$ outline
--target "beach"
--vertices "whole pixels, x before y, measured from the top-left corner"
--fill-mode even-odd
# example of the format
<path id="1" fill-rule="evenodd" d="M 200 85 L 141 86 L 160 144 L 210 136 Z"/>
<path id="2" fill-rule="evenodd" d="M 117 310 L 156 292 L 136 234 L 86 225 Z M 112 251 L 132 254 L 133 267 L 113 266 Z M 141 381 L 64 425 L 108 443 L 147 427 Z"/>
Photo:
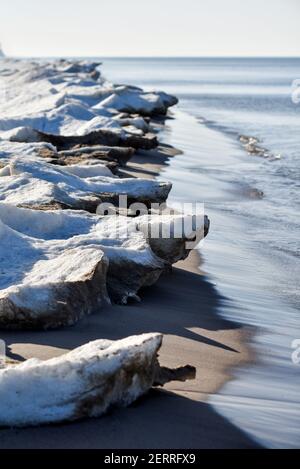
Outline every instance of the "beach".
<path id="1" fill-rule="evenodd" d="M 162 390 L 154 390 L 129 409 L 114 409 L 104 418 L 72 424 L 33 429 L 0 430 L 0 446 L 4 448 L 188 448 L 256 447 L 255 443 L 243 433 L 217 414 L 207 402 L 209 395 L 218 391 L 222 385 L 232 377 L 231 368 L 247 363 L 253 359 L 249 346 L 250 330 L 223 319 L 217 314 L 218 306 L 222 300 L 217 291 L 200 270 L 201 259 L 197 251 L 193 251 L 187 260 L 178 262 L 171 274 L 165 274 L 155 286 L 145 289 L 142 294 L 142 302 L 132 305 L 107 307 L 100 312 L 84 319 L 74 327 L 58 331 L 5 333 L 0 336 L 8 343 L 9 357 L 20 360 L 36 357 L 45 360 L 61 354 L 90 341 L 100 338 L 115 339 L 147 332 L 160 332 L 164 334 L 164 340 L 160 355 L 161 362 L 167 367 L 176 367 L 179 357 L 182 364 L 189 363 L 197 368 L 197 378 L 193 382 L 169 384 Z M 177 150 L 163 146 L 149 154 L 143 152 L 132 159 L 125 171 L 139 177 L 155 177 L 162 168 L 164 159 L 176 158 Z"/>
<path id="2" fill-rule="evenodd" d="M 256 236 L 259 231 L 244 218 L 242 208 L 260 214 L 259 203 L 264 203 L 264 193 L 258 181 L 242 179 L 241 174 L 251 174 L 255 164 L 243 149 L 233 132 L 223 132 L 212 122 L 193 115 L 187 105 L 189 95 L 181 91 L 184 104 L 170 111 L 167 117 L 151 120 L 161 144 L 155 149 L 145 151 L 139 149 L 126 165 L 118 170 L 119 177 L 145 178 L 150 181 L 161 179 L 172 182 L 173 186 L 167 203 L 203 202 L 211 223 L 207 239 L 184 260 L 173 265 L 172 271 L 163 273 L 155 284 L 139 291 L 141 302 L 129 301 L 127 305 L 107 305 L 72 326 L 52 331 L 1 331 L 1 338 L 7 343 L 8 358 L 21 361 L 35 357 L 45 360 L 59 356 L 88 342 L 100 339 L 116 340 L 129 336 L 152 332 L 163 333 L 163 345 L 159 353 L 160 364 L 172 368 L 188 364 L 196 368 L 196 379 L 191 381 L 168 383 L 161 389 L 154 389 L 126 408 L 114 408 L 100 418 L 84 420 L 72 423 L 21 429 L 0 429 L 0 448 L 253 448 L 276 445 L 296 446 L 297 442 L 297 411 L 294 422 L 290 421 L 289 413 L 294 404 L 291 397 L 297 380 L 287 381 L 287 398 L 281 412 L 273 408 L 280 390 L 266 386 L 267 372 L 274 373 L 276 383 L 280 372 L 289 373 L 289 325 L 297 324 L 291 308 L 284 346 L 279 352 L 286 362 L 284 368 L 263 363 L 261 343 L 267 334 L 273 359 L 277 336 L 268 319 L 271 311 L 275 314 L 277 330 L 281 327 L 279 320 L 281 307 L 269 286 L 271 282 L 270 265 L 259 249 Z M 291 436 L 283 441 L 273 427 L 278 418 L 285 419 Z M 177 85 L 165 83 L 168 92 L 174 92 Z M 116 63 L 112 63 L 110 71 L 114 80 Z M 125 80 L 132 71 L 126 68 L 122 76 Z M 123 62 L 116 64 L 122 72 Z"/>

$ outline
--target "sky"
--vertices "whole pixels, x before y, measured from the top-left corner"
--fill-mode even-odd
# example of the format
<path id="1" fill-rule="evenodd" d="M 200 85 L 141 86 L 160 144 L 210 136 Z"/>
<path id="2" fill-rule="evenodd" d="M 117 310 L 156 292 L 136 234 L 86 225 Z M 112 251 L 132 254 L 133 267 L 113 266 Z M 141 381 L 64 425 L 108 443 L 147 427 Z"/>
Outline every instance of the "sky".
<path id="1" fill-rule="evenodd" d="M 16 56 L 118 56 L 296 56 L 300 56 L 300 0 L 0 0 L 0 41 L 6 54 Z"/>

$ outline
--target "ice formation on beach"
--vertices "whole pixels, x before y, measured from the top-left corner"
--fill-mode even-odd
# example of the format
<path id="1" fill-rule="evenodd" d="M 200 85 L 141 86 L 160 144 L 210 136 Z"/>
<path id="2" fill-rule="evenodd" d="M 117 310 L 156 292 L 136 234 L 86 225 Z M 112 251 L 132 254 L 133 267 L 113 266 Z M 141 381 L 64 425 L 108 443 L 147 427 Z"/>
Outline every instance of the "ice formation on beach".
<path id="1" fill-rule="evenodd" d="M 15 231 L 0 221 L 0 251 L 1 263 L 0 294 L 0 327 L 10 329 L 39 328 L 58 327 L 64 325 L 71 325 L 83 316 L 100 307 L 101 303 L 107 298 L 106 287 L 106 274 L 108 266 L 108 262 L 103 252 L 91 246 L 84 246 L 54 250 L 47 244 L 32 239 Z"/>
<path id="2" fill-rule="evenodd" d="M 83 170 L 78 169 L 74 175 L 74 168 L 70 171 L 62 167 L 44 162 L 16 158 L 11 163 L 0 170 L 0 200 L 15 204 L 19 206 L 44 207 L 50 208 L 55 206 L 89 210 L 95 212 L 98 205 L 103 201 L 118 202 L 118 195 L 126 194 L 129 202 L 158 203 L 165 202 L 171 189 L 170 183 L 138 178 L 117 178 L 92 174 L 88 177 L 85 170 L 83 178 Z"/>
<path id="3" fill-rule="evenodd" d="M 5 91 L 1 99 L 0 136 L 0 329 L 48 329 L 74 324 L 85 315 L 98 312 L 102 305 L 113 302 L 126 304 L 130 298 L 138 299 L 141 288 L 155 283 L 163 272 L 180 259 L 185 259 L 191 248 L 185 242 L 203 239 L 210 225 L 206 217 L 197 221 L 190 215 L 167 213 L 165 204 L 172 186 L 169 182 L 124 176 L 118 169 L 126 165 L 136 151 L 154 149 L 159 145 L 152 123 L 153 116 L 166 114 L 169 107 L 177 103 L 177 99 L 162 92 L 145 92 L 140 88 L 124 85 L 113 85 L 102 78 L 98 62 L 79 60 L 25 61 L 2 58 L 0 65 L 0 79 Z M 158 366 L 157 353 L 163 340 L 161 334 L 147 334 L 118 341 L 100 340 L 85 345 L 60 357 L 45 361 L 32 359 L 20 364 L 7 364 L 0 372 L 0 425 L 23 426 L 62 422 L 101 415 L 112 405 L 128 405 L 154 385 L 162 385 L 173 379 L 182 380 L 195 378 L 195 370 L 189 366 L 173 370 Z M 109 203 L 113 210 L 106 215 L 98 211 L 101 202 Z M 132 203 L 146 207 L 146 212 L 127 208 Z M 119 196 L 126 196 L 126 207 L 118 207 Z M 160 208 L 148 210 L 154 202 Z M 178 232 L 185 224 L 189 228 Z"/>
<path id="4" fill-rule="evenodd" d="M 145 334 L 138 336 L 134 336 L 118 341 L 100 340 L 89 343 L 59 357 L 44 361 L 32 359 L 17 365 L 9 365 L 0 371 L 0 426 L 16 426 L 20 427 L 72 421 L 88 417 L 97 417 L 103 414 L 112 406 L 128 406 L 140 396 L 145 393 L 154 385 L 162 385 L 168 381 L 192 379 L 195 377 L 195 369 L 189 366 L 173 370 L 160 367 L 157 356 L 163 337 L 159 334 Z"/>
<path id="5" fill-rule="evenodd" d="M 69 135 L 85 135 L 97 129 L 112 129 L 140 134 L 148 129 L 147 123 L 142 117 L 134 116 L 126 116 L 123 121 L 121 113 L 136 114 L 140 116 L 151 116 L 157 114 L 166 114 L 168 107 L 177 103 L 177 99 L 162 92 L 145 92 L 141 89 L 135 87 L 123 85 L 118 86 L 104 81 L 98 69 L 99 63 L 94 62 L 76 61 L 70 62 L 66 61 L 38 62 L 3 60 L 0 67 L 0 77 L 7 86 L 9 97 L 1 108 L 0 131 L 6 131 L 21 127 L 30 127 L 36 130 L 52 134 Z M 12 76 L 14 84 L 10 84 Z"/>
<path id="6" fill-rule="evenodd" d="M 207 220 L 191 230 L 191 234 L 184 234 L 176 237 L 173 228 L 177 222 L 181 227 L 187 217 L 180 215 L 153 215 L 131 218 L 123 216 L 99 216 L 80 211 L 40 211 L 18 208 L 11 205 L 0 203 L 0 250 L 3 273 L 0 278 L 0 327 L 12 329 L 29 328 L 51 328 L 72 324 L 85 315 L 97 310 L 104 301 L 112 301 L 125 304 L 129 298 L 138 298 L 138 293 L 141 287 L 152 285 L 166 268 L 181 259 L 185 258 L 188 253 L 185 243 L 189 236 L 195 237 L 198 232 L 203 238 Z M 170 235 L 165 239 L 162 228 L 168 227 Z"/>
<path id="7" fill-rule="evenodd" d="M 188 255 L 187 240 L 204 238 L 208 230 L 208 220 L 204 218 L 188 232 L 176 233 L 176 227 L 187 223 L 187 216 L 161 213 L 133 217 L 118 216 L 119 195 L 126 195 L 126 204 L 143 203 L 145 207 L 166 202 L 171 187 L 171 183 L 139 178 L 121 178 L 115 175 L 117 168 L 128 161 L 137 148 L 150 149 L 157 145 L 157 137 L 150 133 L 150 115 L 166 113 L 168 107 L 176 103 L 177 99 L 164 93 L 146 93 L 137 87 L 113 85 L 102 80 L 97 62 L 75 61 L 31 62 L 5 59 L 0 67 L 0 76 L 7 86 L 8 98 L 3 106 L 0 122 L 0 246 L 3 272 L 0 278 L 0 327 L 5 328 L 51 328 L 75 323 L 79 318 L 98 309 L 105 300 L 126 304 L 129 298 L 137 298 L 141 287 L 155 283 L 165 269 Z M 107 216 L 93 215 L 101 202 L 110 202 L 116 206 L 116 212 Z"/>
<path id="8" fill-rule="evenodd" d="M 101 76 L 98 62 L 57 60 L 51 62 L 39 61 L 35 62 L 9 59 L 2 59 L 0 66 L 0 78 L 5 92 L 1 104 L 0 133 L 0 165 L 6 164 L 12 157 L 30 155 L 38 157 L 43 149 L 48 151 L 51 155 L 64 164 L 70 156 L 56 153 L 64 150 L 78 152 L 76 145 L 85 145 L 85 150 L 80 156 L 92 153 L 92 158 L 111 159 L 124 165 L 137 148 L 149 149 L 157 146 L 156 136 L 150 133 L 149 116 L 166 113 L 168 108 L 176 103 L 177 99 L 162 92 L 144 92 L 140 89 L 126 85 L 116 86 L 107 82 Z M 117 105 L 116 97 L 125 102 Z"/>
<path id="9" fill-rule="evenodd" d="M 0 122 L 0 192 L 1 252 L 4 269 L 1 281 L 0 314 L 0 326 L 7 328 L 47 328 L 70 324 L 99 307 L 103 301 L 110 299 L 125 304 L 130 297 L 138 298 L 140 287 L 154 283 L 166 267 L 185 257 L 189 251 L 183 246 L 190 235 L 171 233 L 176 216 L 156 215 L 132 218 L 114 215 L 108 217 L 92 216 L 101 202 L 111 202 L 117 206 L 120 195 L 126 195 L 128 205 L 135 201 L 147 205 L 165 203 L 171 188 L 171 183 L 139 178 L 120 178 L 114 174 L 119 165 L 125 165 L 137 148 L 150 149 L 157 145 L 157 137 L 149 132 L 150 126 L 149 116 L 166 113 L 168 107 L 176 103 L 177 99 L 164 93 L 147 92 L 135 87 L 107 83 L 102 79 L 97 62 L 71 61 L 36 62 L 13 60 L 4 60 L 0 67 L 0 75 L 6 84 L 8 99 L 4 102 Z M 170 226 L 170 234 L 167 239 L 158 232 L 165 225 Z M 199 226 L 192 234 L 202 231 L 206 235 L 207 221 L 203 221 L 203 226 Z M 147 233 L 152 226 L 159 228 L 157 235 Z M 14 245 L 14 263 L 11 257 L 10 245 Z M 86 210 L 75 213 L 67 209 Z"/>

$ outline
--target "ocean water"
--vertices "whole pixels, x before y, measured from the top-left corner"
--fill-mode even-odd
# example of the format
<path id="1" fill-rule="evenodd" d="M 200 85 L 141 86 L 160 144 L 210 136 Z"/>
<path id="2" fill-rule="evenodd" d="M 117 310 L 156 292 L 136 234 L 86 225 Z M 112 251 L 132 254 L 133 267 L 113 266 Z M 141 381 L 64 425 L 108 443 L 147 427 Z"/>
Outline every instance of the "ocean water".
<path id="1" fill-rule="evenodd" d="M 300 102 L 297 106 L 292 100 L 292 82 L 300 77 L 300 59 L 117 59 L 104 60 L 104 70 L 109 79 L 140 85 L 147 88 L 159 88 L 176 95 L 180 100 L 179 108 L 194 116 L 207 125 L 228 135 L 235 141 L 239 135 L 255 136 L 261 140 L 261 144 L 276 156 L 280 156 L 280 161 L 255 157 L 249 163 L 249 167 L 241 175 L 238 166 L 232 176 L 232 180 L 245 181 L 265 193 L 266 197 L 261 205 L 254 205 L 255 212 L 262 210 L 262 218 L 267 217 L 266 223 L 274 221 L 277 225 L 282 224 L 282 236 L 270 236 L 269 243 L 293 255 L 299 254 L 299 234 L 296 229 L 299 224 L 300 201 Z"/>
<path id="2" fill-rule="evenodd" d="M 300 105 L 292 101 L 292 82 L 300 78 L 300 59 L 175 59 L 103 59 L 104 75 L 113 82 L 135 84 L 147 88 L 158 88 L 176 95 L 181 99 L 172 120 L 168 120 L 161 138 L 182 150 L 183 154 L 171 160 L 163 175 L 174 182 L 171 201 L 204 202 L 206 211 L 211 220 L 211 231 L 201 251 L 205 270 L 224 298 L 219 314 L 255 328 L 256 333 L 252 341 L 256 354 L 256 362 L 235 372 L 234 378 L 217 394 L 211 398 L 211 404 L 221 413 L 265 446 L 292 448 L 300 446 L 300 367 L 295 340 L 300 339 L 299 237 L 300 193 Z M 269 150 L 269 158 L 248 154 L 239 141 L 239 135 L 253 136 L 260 140 L 259 145 Z"/>

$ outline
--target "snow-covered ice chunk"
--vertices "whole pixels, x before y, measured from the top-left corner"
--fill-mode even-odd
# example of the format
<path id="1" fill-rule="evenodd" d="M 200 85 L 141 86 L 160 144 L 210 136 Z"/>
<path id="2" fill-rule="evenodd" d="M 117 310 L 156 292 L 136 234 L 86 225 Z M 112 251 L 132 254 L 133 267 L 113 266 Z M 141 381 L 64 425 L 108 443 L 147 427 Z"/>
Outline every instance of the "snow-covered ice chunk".
<path id="1" fill-rule="evenodd" d="M 40 154 L 43 152 L 56 153 L 56 147 L 46 142 L 23 143 L 19 142 L 12 142 L 8 140 L 0 140 L 0 167 L 1 167 L 9 163 L 14 157 L 19 157 L 25 160 L 26 158 L 30 157 L 39 159 Z"/>
<path id="2" fill-rule="evenodd" d="M 104 253 L 108 263 L 105 275 L 100 278 L 101 282 L 105 284 L 111 299 L 115 302 L 126 304 L 129 298 L 138 298 L 138 292 L 142 287 L 151 285 L 156 282 L 166 266 L 165 262 L 154 254 L 142 232 L 134 229 L 127 231 L 127 225 L 122 221 L 125 217 L 101 217 L 78 211 L 38 211 L 18 208 L 10 205 L 0 203 L 0 219 L 4 233 L 11 233 L 11 239 L 3 236 L 1 254 L 3 269 L 2 286 L 0 282 L 0 292 L 4 296 L 15 288 L 22 289 L 23 297 L 36 294 L 30 287 L 29 281 L 36 282 L 35 273 L 50 269 L 50 260 L 55 259 L 52 263 L 57 269 L 57 276 L 64 272 L 63 262 L 70 262 L 77 258 L 82 248 L 82 262 L 89 246 L 95 253 L 95 260 Z M 10 305 L 4 301 L 0 316 L 0 327 L 17 327 L 14 317 L 10 323 Z M 47 325 L 43 325 L 43 318 L 36 322 L 36 327 L 58 327 L 57 315 L 54 304 L 49 311 L 50 315 L 47 319 Z M 26 309 L 20 328 L 31 327 L 32 320 Z M 61 289 L 68 280 L 62 275 L 57 278 L 57 286 L 61 282 Z M 98 288 L 91 282 L 90 294 L 97 296 Z M 39 315 L 39 307 L 33 300 L 30 307 Z M 43 277 L 40 283 L 40 289 L 43 283 L 47 286 L 51 279 Z M 26 247 L 23 254 L 18 248 L 20 244 Z M 14 242 L 14 254 L 9 248 L 11 242 Z M 69 309 L 74 305 L 71 295 L 69 301 Z M 12 258 L 15 254 L 18 263 L 12 264 Z M 71 256 L 75 248 L 77 257 Z M 71 315 L 70 323 L 76 320 Z M 28 270 L 33 271 L 32 275 L 27 274 Z M 47 259 L 47 263 L 41 263 L 43 259 Z M 77 265 L 74 260 L 74 267 L 76 271 Z M 15 274 L 9 274 L 11 268 Z M 44 308 L 50 307 L 45 303 Z M 69 323 L 66 318 L 65 323 Z"/>
<path id="3" fill-rule="evenodd" d="M 25 240 L 30 251 L 24 253 L 24 257 L 19 257 L 18 266 L 21 273 L 27 271 L 27 254 L 35 264 L 37 252 L 49 258 L 57 258 L 60 254 L 71 250 L 90 247 L 99 250 L 104 253 L 109 262 L 105 281 L 110 298 L 115 302 L 126 304 L 129 298 L 138 298 L 139 291 L 142 287 L 154 284 L 168 266 L 186 257 L 192 248 L 186 246 L 186 241 L 197 236 L 201 240 L 205 235 L 204 231 L 207 221 L 204 217 L 196 228 L 191 226 L 191 233 L 175 233 L 174 228 L 176 224 L 183 225 L 189 216 L 184 215 L 161 215 L 139 216 L 135 218 L 130 218 L 122 216 L 104 216 L 94 215 L 81 211 L 64 210 L 50 211 L 40 211 L 18 208 L 12 205 L 0 203 L 0 220 L 5 228 L 11 232 L 15 240 Z M 2 259 L 3 265 L 10 264 L 12 254 L 7 248 L 8 238 L 2 239 Z M 16 277 L 12 276 L 9 285 L 2 285 L 4 289 L 17 283 Z M 166 237 L 166 228 L 170 234 Z M 9 272 L 5 272 L 6 279 Z"/>
<path id="4" fill-rule="evenodd" d="M 113 178 L 114 177 L 112 171 L 106 165 L 102 164 L 95 164 L 91 165 L 91 164 L 87 165 L 81 164 L 76 164 L 72 165 L 69 165 L 64 167 L 64 171 L 77 176 L 83 179 L 95 177 L 102 176 Z"/>
<path id="5" fill-rule="evenodd" d="M 32 359 L 16 366 L 10 366 L 0 371 L 0 426 L 27 426 L 62 422 L 75 420 L 86 417 L 97 417 L 103 414 L 111 405 L 127 406 L 150 389 L 154 382 L 157 359 L 157 353 L 161 345 L 162 337 L 158 334 L 147 334 L 118 341 L 100 340 L 92 342 L 59 357 L 44 361 Z"/>
<path id="6" fill-rule="evenodd" d="M 173 370 L 168 369 L 160 366 L 157 356 L 162 343 L 162 335 L 157 333 L 129 337 L 118 341 L 102 340 L 91 342 L 59 357 L 43 361 L 36 359 L 31 359 L 17 365 L 9 365 L 5 368 L 0 370 L 0 426 L 21 427 L 67 422 L 89 417 L 93 418 L 101 416 L 112 406 L 128 406 L 153 386 L 162 385 L 168 381 L 194 379 L 196 371 L 193 367 L 188 366 Z"/>
<path id="7" fill-rule="evenodd" d="M 85 315 L 100 307 L 103 301 L 108 301 L 106 286 L 106 276 L 108 265 L 108 260 L 100 249 L 88 246 L 61 249 L 54 251 L 47 243 L 35 240 L 12 229 L 0 220 L 0 253 L 1 263 L 0 286 L 0 327 L 9 329 L 38 328 L 50 328 L 72 324 Z"/>
<path id="8" fill-rule="evenodd" d="M 177 103 L 177 99 L 162 92 L 147 92 L 131 86 L 118 86 L 105 82 L 101 77 L 96 62 L 70 60 L 65 62 L 57 61 L 46 62 L 14 60 L 1 60 L 0 65 L 0 75 L 4 84 L 8 98 L 1 104 L 0 133 L 20 127 L 29 127 L 33 129 L 52 134 L 69 135 L 85 135 L 97 130 L 106 128 L 119 130 L 129 125 L 126 131 L 137 133 L 147 131 L 147 124 L 139 119 L 133 119 L 128 123 L 122 123 L 120 119 L 115 118 L 120 111 L 125 111 L 133 114 L 150 115 L 160 113 L 165 114 L 168 108 Z"/>
<path id="9" fill-rule="evenodd" d="M 177 98 L 162 92 L 144 92 L 140 90 L 125 86 L 119 86 L 114 89 L 114 93 L 99 103 L 98 108 L 111 108 L 116 109 L 121 112 L 133 113 L 137 113 L 141 115 L 148 116 L 159 114 L 166 114 L 168 108 L 178 103 Z"/>
<path id="10" fill-rule="evenodd" d="M 119 196 L 124 193 L 128 198 L 128 203 L 139 202 L 147 204 L 165 202 L 172 187 L 171 183 L 137 178 L 120 178 L 100 176 L 87 177 L 83 178 L 69 172 L 67 168 L 32 160 L 25 160 L 17 158 L 10 163 L 9 167 L 2 170 L 4 175 L 0 179 L 0 200 L 20 206 L 26 206 L 34 208 L 52 207 L 56 206 L 66 208 L 84 209 L 93 212 L 101 202 L 107 202 L 118 203 Z"/>
<path id="11" fill-rule="evenodd" d="M 174 264 L 178 261 L 187 258 L 191 250 L 195 248 L 207 235 L 209 230 L 210 222 L 207 216 L 203 214 L 194 215 L 178 213 L 161 213 L 163 214 L 144 215 L 137 218 L 138 229 L 144 233 L 154 253 L 159 257 L 170 264 Z"/>

